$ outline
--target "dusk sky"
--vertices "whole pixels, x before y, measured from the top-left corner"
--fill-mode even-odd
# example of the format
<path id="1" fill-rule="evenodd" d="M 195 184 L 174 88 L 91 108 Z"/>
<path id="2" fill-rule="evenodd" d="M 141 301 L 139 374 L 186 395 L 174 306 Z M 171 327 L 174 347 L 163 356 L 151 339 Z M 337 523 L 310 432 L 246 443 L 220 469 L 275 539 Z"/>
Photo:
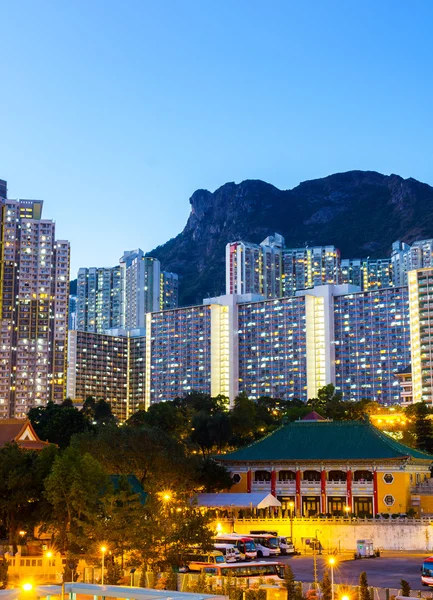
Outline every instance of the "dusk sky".
<path id="1" fill-rule="evenodd" d="M 198 188 L 214 190 L 228 181 L 263 179 L 285 190 L 305 180 L 352 169 L 365 169 L 415 178 L 433 185 L 433 35 L 433 3 L 429 0 L 412 2 L 393 0 L 204 1 L 82 0 L 21 1 L 1 3 L 0 178 L 7 179 L 10 197 L 45 199 L 44 216 L 57 221 L 57 237 L 72 241 L 71 279 L 80 266 L 114 266 L 125 249 L 140 247 L 147 252 L 182 231 L 189 213 L 189 197 Z"/>

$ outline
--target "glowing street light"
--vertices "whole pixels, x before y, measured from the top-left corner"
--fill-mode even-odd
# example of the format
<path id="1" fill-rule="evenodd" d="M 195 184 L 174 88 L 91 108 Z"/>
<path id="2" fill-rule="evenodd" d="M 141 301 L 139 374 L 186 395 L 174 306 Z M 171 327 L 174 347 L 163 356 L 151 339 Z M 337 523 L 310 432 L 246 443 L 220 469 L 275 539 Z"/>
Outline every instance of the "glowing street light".
<path id="1" fill-rule="evenodd" d="M 341 600 L 350 600 L 350 597 L 347 595 L 343 595 L 341 598 Z"/>
<path id="2" fill-rule="evenodd" d="M 346 517 L 348 517 L 348 515 L 351 509 L 350 510 L 350 506 L 346 505 L 345 507 L 344 505 L 344 512 L 346 513 Z"/>
<path id="3" fill-rule="evenodd" d="M 330 565 L 331 571 L 331 594 L 332 600 L 334 600 L 334 566 L 336 562 L 336 560 L 334 557 L 330 557 L 328 560 L 328 564 Z"/>
<path id="4" fill-rule="evenodd" d="M 22 587 L 24 591 L 28 592 L 32 591 L 33 587 L 32 583 L 28 582 L 27 582 L 23 584 Z"/>
<path id="5" fill-rule="evenodd" d="M 102 557 L 102 572 L 101 581 L 101 585 L 104 585 L 104 566 L 105 554 L 107 550 L 106 546 L 101 546 L 100 551 L 101 549 Z"/>

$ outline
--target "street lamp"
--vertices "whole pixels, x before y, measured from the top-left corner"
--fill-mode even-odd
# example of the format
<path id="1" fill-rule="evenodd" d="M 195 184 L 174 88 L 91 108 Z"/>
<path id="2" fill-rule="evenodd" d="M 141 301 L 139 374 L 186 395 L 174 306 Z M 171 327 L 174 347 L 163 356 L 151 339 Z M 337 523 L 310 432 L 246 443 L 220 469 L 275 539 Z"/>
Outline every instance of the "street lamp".
<path id="1" fill-rule="evenodd" d="M 104 546 L 101 546 L 100 551 L 101 549 L 102 557 L 102 570 L 101 581 L 101 585 L 104 585 L 104 566 L 105 554 L 107 550 L 108 549 Z"/>
<path id="2" fill-rule="evenodd" d="M 341 600 L 350 600 L 349 596 L 347 595 L 343 595 L 341 598 Z"/>
<path id="3" fill-rule="evenodd" d="M 344 512 L 346 513 L 346 517 L 348 517 L 348 515 L 351 509 L 350 506 L 346 505 L 345 507 L 344 505 Z"/>
<path id="4" fill-rule="evenodd" d="M 130 571 L 130 586 L 133 587 L 134 583 L 134 574 L 136 570 L 136 568 L 132 568 Z"/>
<path id="5" fill-rule="evenodd" d="M 288 504 L 290 511 L 290 532 L 291 542 L 293 545 L 293 518 L 294 502 L 292 501 L 291 500 Z"/>
<path id="6" fill-rule="evenodd" d="M 334 566 L 336 562 L 335 558 L 334 557 L 330 557 L 328 560 L 328 564 L 330 565 L 331 571 L 331 596 L 332 600 L 334 600 Z"/>

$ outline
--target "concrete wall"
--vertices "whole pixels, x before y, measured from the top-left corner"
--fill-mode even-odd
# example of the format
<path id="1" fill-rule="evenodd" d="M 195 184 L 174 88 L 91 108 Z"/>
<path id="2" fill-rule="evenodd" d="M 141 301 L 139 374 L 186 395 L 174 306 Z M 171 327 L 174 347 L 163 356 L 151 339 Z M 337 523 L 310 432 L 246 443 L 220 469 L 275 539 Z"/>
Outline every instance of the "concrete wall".
<path id="1" fill-rule="evenodd" d="M 415 550 L 433 553 L 433 522 L 426 518 L 421 520 L 387 520 L 379 521 L 367 520 L 353 521 L 318 519 L 293 519 L 293 536 L 297 550 L 302 550 L 304 546 L 303 538 L 314 538 L 317 530 L 317 536 L 325 550 L 337 548 L 351 551 L 355 549 L 357 540 L 366 538 L 373 539 L 375 548 L 382 548 L 386 550 Z M 234 526 L 236 533 L 246 534 L 253 530 L 277 531 L 279 535 L 290 536 L 290 519 L 240 519 L 235 521 Z M 220 524 L 224 533 L 232 532 L 232 521 L 220 520 Z"/>

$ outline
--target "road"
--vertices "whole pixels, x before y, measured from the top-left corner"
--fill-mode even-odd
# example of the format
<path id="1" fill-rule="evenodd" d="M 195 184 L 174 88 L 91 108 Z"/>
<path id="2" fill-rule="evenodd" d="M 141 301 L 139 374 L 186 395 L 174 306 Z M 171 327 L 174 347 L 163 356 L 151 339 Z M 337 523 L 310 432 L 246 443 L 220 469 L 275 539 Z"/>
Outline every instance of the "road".
<path id="1" fill-rule="evenodd" d="M 420 578 L 420 569 L 423 559 L 428 554 L 388 553 L 384 552 L 381 557 L 372 559 L 351 560 L 349 555 L 336 556 L 337 564 L 334 568 L 334 578 L 335 584 L 357 585 L 360 573 L 366 571 L 369 585 L 374 587 L 391 588 L 399 588 L 401 579 L 407 580 L 413 590 L 430 591 L 421 585 Z M 297 581 L 312 582 L 314 578 L 313 573 L 313 557 L 309 556 L 279 557 L 277 560 L 289 564 L 292 568 Z M 328 556 L 317 556 L 318 580 L 322 579 Z"/>

